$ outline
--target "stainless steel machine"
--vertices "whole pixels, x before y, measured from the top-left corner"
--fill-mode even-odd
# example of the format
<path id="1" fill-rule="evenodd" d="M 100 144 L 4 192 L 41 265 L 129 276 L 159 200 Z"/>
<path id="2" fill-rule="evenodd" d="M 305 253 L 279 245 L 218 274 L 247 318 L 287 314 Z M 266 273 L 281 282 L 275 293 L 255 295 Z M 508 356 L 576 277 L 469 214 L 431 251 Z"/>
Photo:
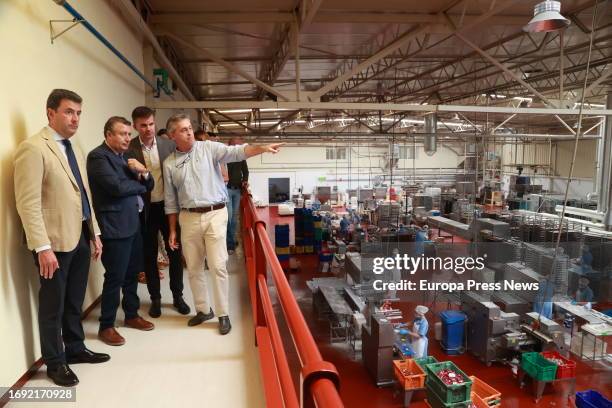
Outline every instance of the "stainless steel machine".
<path id="1" fill-rule="evenodd" d="M 541 350 L 553 350 L 561 352 L 564 352 L 566 349 L 564 341 L 564 335 L 563 328 L 557 323 L 535 312 L 530 312 L 525 315 L 524 323 L 521 326 L 521 330 L 531 337 L 535 339 L 540 345 Z"/>
<path id="2" fill-rule="evenodd" d="M 505 347 L 502 340 L 502 336 L 507 333 L 518 331 L 520 323 L 520 318 L 518 314 L 502 312 L 500 308 L 486 297 L 480 294 L 473 292 L 462 292 L 461 297 L 461 310 L 468 316 L 467 323 L 467 351 L 478 358 L 488 366 L 494 361 L 506 359 L 508 351 Z"/>

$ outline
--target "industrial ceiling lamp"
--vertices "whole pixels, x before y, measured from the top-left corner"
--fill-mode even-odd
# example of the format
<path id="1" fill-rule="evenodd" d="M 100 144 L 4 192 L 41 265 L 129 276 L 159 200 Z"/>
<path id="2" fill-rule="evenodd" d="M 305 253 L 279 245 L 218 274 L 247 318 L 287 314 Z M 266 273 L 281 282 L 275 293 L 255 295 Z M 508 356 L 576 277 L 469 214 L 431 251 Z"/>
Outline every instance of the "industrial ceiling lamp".
<path id="1" fill-rule="evenodd" d="M 527 25 L 523 27 L 523 31 L 535 33 L 536 32 L 550 32 L 560 30 L 570 25 L 570 21 L 560 14 L 561 9 L 561 5 L 560 1 L 544 1 L 534 6 L 534 16 Z"/>

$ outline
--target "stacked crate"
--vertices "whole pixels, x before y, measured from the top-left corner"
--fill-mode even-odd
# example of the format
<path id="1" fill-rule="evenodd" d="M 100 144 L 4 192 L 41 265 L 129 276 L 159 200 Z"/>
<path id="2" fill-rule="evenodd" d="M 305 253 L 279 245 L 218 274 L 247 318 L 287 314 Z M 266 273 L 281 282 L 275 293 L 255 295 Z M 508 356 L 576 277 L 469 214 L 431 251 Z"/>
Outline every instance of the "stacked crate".
<path id="1" fill-rule="evenodd" d="M 294 211 L 295 248 L 295 254 L 304 254 L 304 230 L 303 226 L 304 222 L 304 213 L 309 210 L 302 208 L 298 208 L 296 207 Z"/>
<path id="2" fill-rule="evenodd" d="M 281 266 L 285 270 L 289 269 L 290 256 L 289 233 L 289 224 L 281 224 L 275 226 L 275 249 L 277 257 Z"/>
<path id="3" fill-rule="evenodd" d="M 474 405 L 479 406 L 495 408 L 499 408 L 501 405 L 501 393 L 477 377 L 473 376 L 469 376 L 472 381 L 472 401 Z"/>
<path id="4" fill-rule="evenodd" d="M 296 208 L 294 213 L 295 227 L 295 237 L 296 253 L 300 254 L 301 253 L 310 254 L 314 253 L 315 231 L 313 211 L 310 209 L 300 209 Z"/>
<path id="5" fill-rule="evenodd" d="M 447 362 L 434 363 L 425 365 L 426 380 L 425 385 L 428 404 L 433 408 L 467 408 L 471 407 L 471 393 L 472 383 L 471 379 L 452 362 L 446 361 Z M 443 370 L 450 370 L 463 379 L 461 384 L 448 385 L 437 375 Z"/>
<path id="6" fill-rule="evenodd" d="M 323 231 L 323 223 L 321 215 L 313 215 L 314 233 L 314 241 L 313 245 L 314 253 L 320 253 L 321 251 Z"/>

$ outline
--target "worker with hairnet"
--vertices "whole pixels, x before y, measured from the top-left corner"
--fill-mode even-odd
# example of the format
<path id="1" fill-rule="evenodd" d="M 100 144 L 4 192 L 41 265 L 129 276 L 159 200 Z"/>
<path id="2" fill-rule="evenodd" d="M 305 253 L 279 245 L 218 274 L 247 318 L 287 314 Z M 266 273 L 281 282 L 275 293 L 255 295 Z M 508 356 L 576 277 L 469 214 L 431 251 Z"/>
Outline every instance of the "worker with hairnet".
<path id="1" fill-rule="evenodd" d="M 416 255 L 420 255 L 424 254 L 425 250 L 425 242 L 429 240 L 428 233 L 429 233 L 427 224 L 426 226 L 425 224 L 422 228 L 417 228 L 415 238 L 415 245 Z"/>
<path id="2" fill-rule="evenodd" d="M 409 334 L 412 339 L 412 347 L 414 355 L 413 358 L 422 358 L 427 356 L 428 350 L 428 338 L 427 336 L 429 325 L 425 315 L 429 310 L 426 306 L 418 305 L 415 309 L 415 318 L 413 322 L 412 330 Z"/>
<path id="3" fill-rule="evenodd" d="M 580 257 L 575 261 L 580 267 L 582 274 L 587 274 L 593 272 L 592 267 L 593 260 L 593 256 L 591 252 L 590 253 L 590 248 L 585 244 L 582 248 L 582 253 Z"/>
<path id="4" fill-rule="evenodd" d="M 548 319 L 552 319 L 553 311 L 553 304 L 552 299 L 554 292 L 554 285 L 548 278 L 542 277 L 539 283 L 539 288 L 533 303 L 533 311 Z"/>
<path id="5" fill-rule="evenodd" d="M 589 286 L 589 281 L 586 277 L 581 277 L 578 281 L 578 288 L 575 294 L 575 302 L 580 305 L 583 305 L 586 309 L 591 309 L 594 296 L 592 289 Z"/>

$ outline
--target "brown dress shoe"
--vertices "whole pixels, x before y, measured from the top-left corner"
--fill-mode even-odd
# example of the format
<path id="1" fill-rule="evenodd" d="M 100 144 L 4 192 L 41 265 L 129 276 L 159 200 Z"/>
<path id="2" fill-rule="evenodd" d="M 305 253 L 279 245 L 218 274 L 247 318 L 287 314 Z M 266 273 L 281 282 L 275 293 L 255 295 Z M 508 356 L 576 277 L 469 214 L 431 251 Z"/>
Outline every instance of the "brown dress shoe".
<path id="1" fill-rule="evenodd" d="M 105 343 L 112 346 L 120 346 L 125 344 L 125 339 L 118 333 L 114 327 L 113 327 L 98 331 L 98 338 Z"/>
<path id="2" fill-rule="evenodd" d="M 132 328 L 145 331 L 149 331 L 154 329 L 154 324 L 146 320 L 139 316 L 138 317 L 130 319 L 126 319 L 125 321 L 125 325 Z"/>

